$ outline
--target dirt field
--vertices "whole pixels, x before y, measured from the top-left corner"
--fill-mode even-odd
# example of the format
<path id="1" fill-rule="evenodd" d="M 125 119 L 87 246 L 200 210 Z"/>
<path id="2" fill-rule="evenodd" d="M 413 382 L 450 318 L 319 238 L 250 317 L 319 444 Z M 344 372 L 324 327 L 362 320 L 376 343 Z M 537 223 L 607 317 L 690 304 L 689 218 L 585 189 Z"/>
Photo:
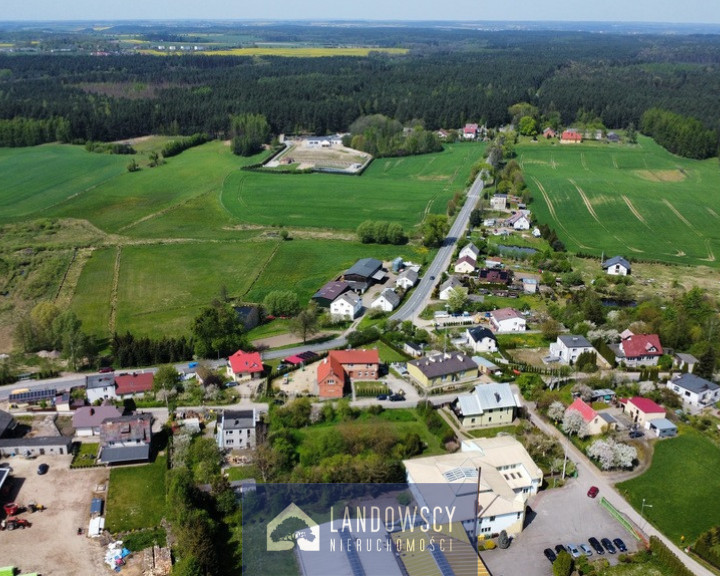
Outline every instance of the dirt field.
<path id="1" fill-rule="evenodd" d="M 286 140 L 288 147 L 283 152 L 267 163 L 265 167 L 281 167 L 285 165 L 297 164 L 299 169 L 315 168 L 319 170 L 328 169 L 353 173 L 358 171 L 362 165 L 369 160 L 370 155 L 354 149 L 345 147 L 339 143 L 332 142 L 332 139 L 316 138 Z"/>
<path id="2" fill-rule="evenodd" d="M 26 512 L 20 515 L 33 524 L 30 528 L 0 532 L 0 565 L 15 565 L 22 572 L 37 572 L 45 576 L 99 576 L 113 573 L 103 562 L 103 552 L 99 540 L 77 535 L 77 527 L 87 530 L 91 500 L 94 495 L 104 497 L 104 492 L 97 494 L 93 491 L 100 485 L 107 487 L 109 473 L 104 467 L 74 471 L 69 469 L 71 456 L 47 456 L 31 460 L 18 457 L 5 460 L 13 469 L 13 488 L 8 499 L 24 505 L 32 500 L 47 507 L 45 511 L 32 513 Z M 44 462 L 50 466 L 48 473 L 42 476 L 37 475 L 37 466 Z"/>

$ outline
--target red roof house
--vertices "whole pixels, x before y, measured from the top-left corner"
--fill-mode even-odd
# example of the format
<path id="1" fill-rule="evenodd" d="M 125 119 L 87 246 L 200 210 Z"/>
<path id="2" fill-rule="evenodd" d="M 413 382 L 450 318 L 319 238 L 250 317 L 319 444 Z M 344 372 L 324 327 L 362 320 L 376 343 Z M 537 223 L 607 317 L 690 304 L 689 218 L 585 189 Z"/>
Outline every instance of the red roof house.
<path id="1" fill-rule="evenodd" d="M 663 349 L 657 334 L 634 334 L 630 333 L 622 339 L 617 347 L 616 362 L 623 362 L 628 366 L 644 366 L 657 365 L 659 359 L 663 354 Z"/>
<path id="2" fill-rule="evenodd" d="M 317 375 L 319 394 L 319 398 L 340 398 L 343 396 L 346 377 L 342 364 L 332 354 L 322 360 L 318 366 Z"/>
<path id="3" fill-rule="evenodd" d="M 566 409 L 578 411 L 582 416 L 587 428 L 588 433 L 592 435 L 600 434 L 615 426 L 615 420 L 601 414 L 596 411 L 579 397 Z"/>
<path id="4" fill-rule="evenodd" d="M 650 421 L 654 419 L 665 418 L 666 414 L 664 408 L 648 398 L 638 397 L 634 397 L 622 402 L 623 411 L 630 415 L 634 422 L 643 427 L 649 427 L 645 425 Z"/>
<path id="5" fill-rule="evenodd" d="M 561 136 L 560 141 L 562 143 L 581 143 L 583 138 L 582 133 L 576 130 L 569 129 L 564 131 Z"/>
<path id="6" fill-rule="evenodd" d="M 318 365 L 317 377 L 320 398 L 333 398 L 342 397 L 343 388 L 346 378 L 368 380 L 374 380 L 378 379 L 380 360 L 378 350 L 335 350 L 330 352 L 327 358 Z"/>
<path id="7" fill-rule="evenodd" d="M 227 370 L 228 376 L 232 377 L 237 382 L 242 380 L 258 378 L 262 375 L 263 369 L 262 359 L 259 353 L 255 352 L 247 353 L 241 350 L 239 350 L 228 358 L 228 366 Z"/>
<path id="8" fill-rule="evenodd" d="M 137 395 L 141 395 L 152 390 L 153 387 L 154 375 L 151 371 L 144 373 L 138 373 L 126 374 L 115 376 L 115 394 L 119 397 L 132 397 Z"/>

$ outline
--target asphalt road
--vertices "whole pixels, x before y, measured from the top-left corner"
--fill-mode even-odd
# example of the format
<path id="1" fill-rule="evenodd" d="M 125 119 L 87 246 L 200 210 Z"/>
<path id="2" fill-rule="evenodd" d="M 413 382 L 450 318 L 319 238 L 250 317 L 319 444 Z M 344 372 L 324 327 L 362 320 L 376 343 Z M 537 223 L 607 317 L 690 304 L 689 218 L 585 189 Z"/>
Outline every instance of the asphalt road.
<path id="1" fill-rule="evenodd" d="M 442 273 L 448 268 L 458 239 L 466 230 L 469 220 L 470 214 L 475 207 L 483 189 L 483 184 L 479 175 L 469 190 L 465 203 L 457 216 L 442 246 L 434 259 L 425 272 L 419 283 L 414 289 L 403 305 L 392 315 L 389 319 L 401 321 L 414 319 L 423 309 Z"/>

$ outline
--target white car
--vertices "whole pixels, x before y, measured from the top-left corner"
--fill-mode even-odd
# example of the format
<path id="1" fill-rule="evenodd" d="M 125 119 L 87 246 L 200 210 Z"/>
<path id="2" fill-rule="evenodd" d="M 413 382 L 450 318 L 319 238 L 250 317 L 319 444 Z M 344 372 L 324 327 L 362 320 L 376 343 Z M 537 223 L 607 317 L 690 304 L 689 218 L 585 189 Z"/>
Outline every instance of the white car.
<path id="1" fill-rule="evenodd" d="M 572 556 L 573 558 L 577 558 L 581 556 L 582 554 L 580 550 L 576 544 L 567 544 L 566 546 L 568 550 L 568 551 Z"/>
<path id="2" fill-rule="evenodd" d="M 581 543 L 580 548 L 585 555 L 589 557 L 593 555 L 593 554 L 592 550 L 588 544 L 582 544 Z"/>

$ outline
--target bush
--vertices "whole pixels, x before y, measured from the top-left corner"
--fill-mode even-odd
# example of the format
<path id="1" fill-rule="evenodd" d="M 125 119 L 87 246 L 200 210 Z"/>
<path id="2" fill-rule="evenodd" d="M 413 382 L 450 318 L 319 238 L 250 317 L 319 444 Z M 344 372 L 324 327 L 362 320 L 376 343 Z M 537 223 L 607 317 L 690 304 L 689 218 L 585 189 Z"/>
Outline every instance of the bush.
<path id="1" fill-rule="evenodd" d="M 492 540 L 486 540 L 484 543 L 484 549 L 487 550 L 492 550 L 496 548 L 496 545 L 494 541 Z"/>
<path id="2" fill-rule="evenodd" d="M 566 552 L 560 552 L 557 557 L 557 558 L 553 564 L 553 576 L 570 576 L 573 568 L 573 561 L 571 556 Z"/>

